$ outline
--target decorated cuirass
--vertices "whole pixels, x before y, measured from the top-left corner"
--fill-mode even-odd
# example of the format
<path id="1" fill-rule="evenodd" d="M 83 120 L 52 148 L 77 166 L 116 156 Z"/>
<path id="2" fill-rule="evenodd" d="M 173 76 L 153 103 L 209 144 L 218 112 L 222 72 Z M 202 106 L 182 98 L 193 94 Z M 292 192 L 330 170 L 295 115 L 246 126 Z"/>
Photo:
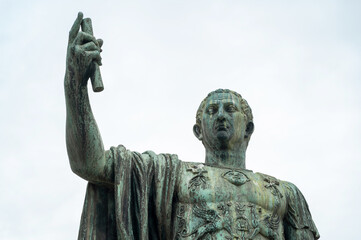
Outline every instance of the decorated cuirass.
<path id="1" fill-rule="evenodd" d="M 280 240 L 284 239 L 283 220 L 287 205 L 285 196 L 286 192 L 280 181 L 270 176 L 242 169 L 233 169 L 208 166 L 203 164 L 189 163 L 185 163 L 180 171 L 182 171 L 181 177 L 177 185 L 177 201 L 174 220 L 174 238 L 187 240 L 202 239 L 215 239 L 244 240 L 253 239 L 257 240 L 266 239 L 271 239 Z"/>

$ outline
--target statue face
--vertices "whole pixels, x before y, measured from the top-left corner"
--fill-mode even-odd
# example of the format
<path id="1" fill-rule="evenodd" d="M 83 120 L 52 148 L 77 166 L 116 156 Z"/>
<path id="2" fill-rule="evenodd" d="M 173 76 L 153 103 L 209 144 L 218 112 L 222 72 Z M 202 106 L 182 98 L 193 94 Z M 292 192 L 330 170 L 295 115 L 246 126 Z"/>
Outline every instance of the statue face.
<path id="1" fill-rule="evenodd" d="M 247 123 L 246 118 L 241 108 L 241 103 L 237 97 L 230 93 L 215 93 L 208 98 L 203 111 L 201 123 L 201 130 L 203 143 L 205 147 L 217 150 L 223 149 L 234 149 L 240 147 L 245 137 Z"/>

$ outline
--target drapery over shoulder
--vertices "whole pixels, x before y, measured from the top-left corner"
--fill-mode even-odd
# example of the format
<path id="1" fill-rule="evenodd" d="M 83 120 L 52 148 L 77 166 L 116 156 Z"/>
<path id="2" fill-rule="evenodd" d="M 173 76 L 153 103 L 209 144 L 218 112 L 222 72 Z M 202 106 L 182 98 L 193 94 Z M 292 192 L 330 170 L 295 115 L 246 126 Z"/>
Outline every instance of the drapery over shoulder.
<path id="1" fill-rule="evenodd" d="M 305 239 L 310 240 L 319 239 L 320 237 L 319 233 L 314 223 L 307 203 L 304 197 L 301 192 L 293 183 L 285 182 L 287 190 L 287 213 L 285 217 L 284 225 L 285 233 L 286 240 L 303 240 Z"/>
<path id="2" fill-rule="evenodd" d="M 100 240 L 104 239 L 109 240 L 123 240 L 140 239 L 144 240 L 153 239 L 171 239 L 172 229 L 172 206 L 174 195 L 174 191 L 177 180 L 180 163 L 176 155 L 163 154 L 157 155 L 150 151 L 142 154 L 126 150 L 123 146 L 120 146 L 111 148 L 110 159 L 108 169 L 112 169 L 114 176 L 114 186 L 107 186 L 99 184 L 89 183 L 84 204 L 78 239 L 87 240 Z"/>

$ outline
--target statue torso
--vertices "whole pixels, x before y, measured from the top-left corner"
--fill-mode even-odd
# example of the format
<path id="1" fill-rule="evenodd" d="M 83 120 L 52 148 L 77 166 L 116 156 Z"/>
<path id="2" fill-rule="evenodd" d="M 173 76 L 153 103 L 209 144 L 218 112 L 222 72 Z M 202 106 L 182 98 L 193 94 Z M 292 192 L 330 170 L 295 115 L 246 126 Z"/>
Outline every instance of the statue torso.
<path id="1" fill-rule="evenodd" d="M 284 189 L 279 181 L 273 177 L 243 169 L 232 169 L 213 167 L 195 163 L 184 163 L 181 169 L 180 177 L 177 186 L 176 209 L 174 220 L 174 228 L 175 239 L 183 239 L 187 240 L 194 239 L 237 239 L 241 240 L 252 239 L 283 239 L 283 225 L 282 220 L 285 213 L 287 204 Z"/>

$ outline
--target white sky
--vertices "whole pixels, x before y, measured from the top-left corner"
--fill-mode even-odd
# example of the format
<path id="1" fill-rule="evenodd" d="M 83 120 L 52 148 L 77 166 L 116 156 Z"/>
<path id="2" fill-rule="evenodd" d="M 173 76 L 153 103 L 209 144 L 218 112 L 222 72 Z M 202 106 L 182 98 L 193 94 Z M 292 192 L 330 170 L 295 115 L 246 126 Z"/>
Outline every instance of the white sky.
<path id="1" fill-rule="evenodd" d="M 247 99 L 254 113 L 255 130 L 247 153 L 247 168 L 295 183 L 301 190 L 308 201 L 315 222 L 324 240 L 359 239 L 361 190 L 360 176 L 361 144 L 361 30 L 361 1 L 287 1 L 211 0 L 197 1 L 76 1 L 6 1 L 2 0 L 0 20 L 0 104 L 1 116 L 0 153 L 0 239 L 11 240 L 76 239 L 86 186 L 86 182 L 72 173 L 68 163 L 65 142 L 65 105 L 63 87 L 67 34 L 79 10 L 87 17 L 92 17 L 95 35 L 104 39 L 102 75 L 106 91 L 98 94 L 91 93 L 91 103 L 106 147 L 121 144 L 132 150 L 176 153 L 184 161 L 204 161 L 204 148 L 193 135 L 192 130 L 198 105 L 207 93 L 218 88 L 227 88 L 237 91 Z"/>

